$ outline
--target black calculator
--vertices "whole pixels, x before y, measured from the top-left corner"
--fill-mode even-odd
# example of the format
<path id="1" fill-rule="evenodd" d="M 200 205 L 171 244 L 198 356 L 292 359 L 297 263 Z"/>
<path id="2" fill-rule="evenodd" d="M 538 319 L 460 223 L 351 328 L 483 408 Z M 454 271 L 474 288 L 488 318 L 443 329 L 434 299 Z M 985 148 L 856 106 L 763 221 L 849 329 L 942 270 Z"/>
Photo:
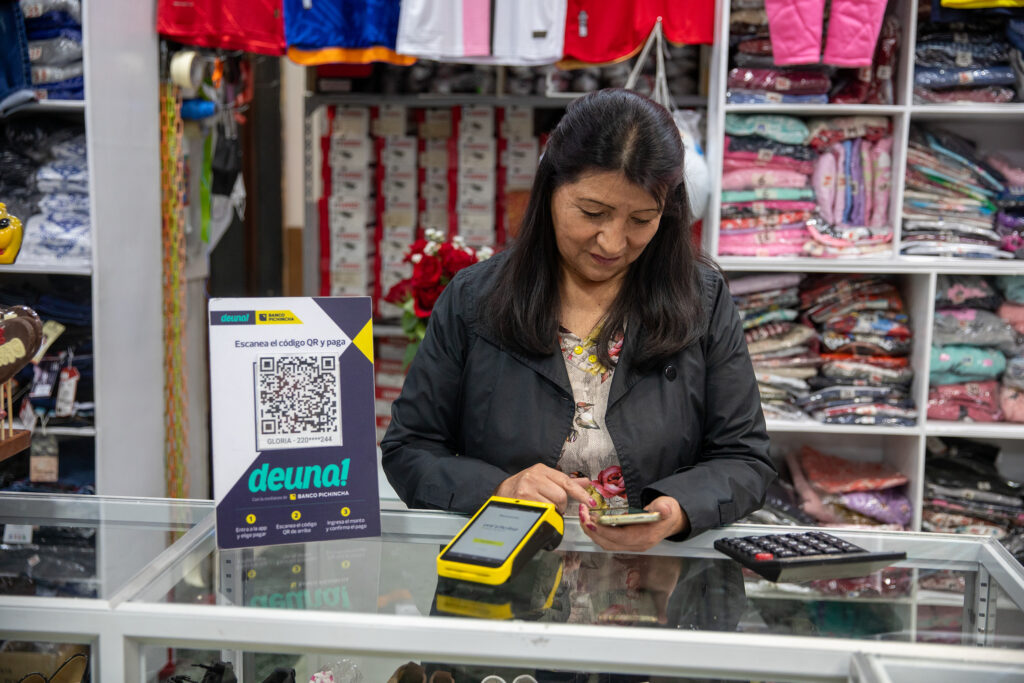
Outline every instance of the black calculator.
<path id="1" fill-rule="evenodd" d="M 859 577 L 881 569 L 906 558 L 906 552 L 871 552 L 830 534 L 818 531 L 801 533 L 788 533 L 720 539 L 714 542 L 714 547 L 766 579 L 774 582 Z"/>

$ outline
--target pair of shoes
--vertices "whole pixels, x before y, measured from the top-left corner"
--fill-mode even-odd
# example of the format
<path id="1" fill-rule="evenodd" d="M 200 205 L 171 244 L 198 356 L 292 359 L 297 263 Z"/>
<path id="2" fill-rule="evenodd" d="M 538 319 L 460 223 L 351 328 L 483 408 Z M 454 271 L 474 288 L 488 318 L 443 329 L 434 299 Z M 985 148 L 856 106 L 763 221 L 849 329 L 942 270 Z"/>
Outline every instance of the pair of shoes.
<path id="1" fill-rule="evenodd" d="M 425 670 L 420 664 L 411 661 L 398 667 L 388 680 L 388 683 L 427 683 L 427 678 Z"/>
<path id="2" fill-rule="evenodd" d="M 49 678 L 38 672 L 31 673 L 19 679 L 18 683 L 81 683 L 88 668 L 88 656 L 77 652 L 61 664 L 58 668 Z"/>
<path id="3" fill-rule="evenodd" d="M 238 683 L 237 678 L 233 670 L 233 665 L 229 662 L 224 662 L 218 661 L 211 664 L 196 664 L 195 666 L 200 667 L 206 671 L 200 683 Z"/>

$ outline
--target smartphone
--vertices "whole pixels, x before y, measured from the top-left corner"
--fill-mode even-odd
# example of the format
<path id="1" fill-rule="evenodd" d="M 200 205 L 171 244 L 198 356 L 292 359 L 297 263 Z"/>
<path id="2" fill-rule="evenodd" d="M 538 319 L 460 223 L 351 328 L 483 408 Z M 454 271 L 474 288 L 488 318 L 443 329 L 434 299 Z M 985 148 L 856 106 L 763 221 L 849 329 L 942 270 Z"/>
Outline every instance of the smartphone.
<path id="1" fill-rule="evenodd" d="M 658 521 L 662 518 L 659 512 L 652 512 L 638 508 L 607 508 L 591 511 L 596 518 L 597 523 L 606 526 L 615 526 L 650 523 Z"/>

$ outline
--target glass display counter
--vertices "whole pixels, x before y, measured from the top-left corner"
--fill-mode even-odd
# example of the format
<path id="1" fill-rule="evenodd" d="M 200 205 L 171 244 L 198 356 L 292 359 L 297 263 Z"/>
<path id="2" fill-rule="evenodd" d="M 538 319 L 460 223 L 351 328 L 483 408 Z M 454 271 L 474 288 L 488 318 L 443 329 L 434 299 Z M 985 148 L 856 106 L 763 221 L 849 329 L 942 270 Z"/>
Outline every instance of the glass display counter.
<path id="1" fill-rule="evenodd" d="M 439 550 L 466 522 L 462 515 L 400 509 L 382 510 L 382 538 L 217 551 L 211 504 L 202 502 L 142 501 L 133 522 L 123 520 L 126 502 L 101 498 L 80 498 L 0 496 L 0 521 L 64 526 L 71 501 L 84 507 L 99 533 L 122 527 L 140 535 L 183 533 L 172 545 L 134 555 L 131 544 L 97 543 L 97 566 L 124 564 L 124 570 L 94 599 L 0 596 L 0 638 L 84 641 L 97 645 L 93 680 L 113 683 L 155 680 L 170 648 L 178 648 L 183 672 L 195 661 L 231 660 L 240 681 L 262 682 L 274 667 L 294 668 L 301 682 L 329 667 L 338 681 L 384 682 L 406 661 L 422 662 L 427 676 L 450 671 L 456 680 L 581 680 L 598 673 L 600 680 L 648 681 L 711 678 L 731 680 L 830 681 L 860 680 L 855 655 L 937 667 L 976 660 L 979 678 L 986 667 L 1024 673 L 1024 569 L 995 541 L 976 537 L 838 529 L 834 534 L 869 550 L 905 550 L 908 559 L 864 578 L 772 584 L 759 579 L 713 549 L 716 538 L 778 532 L 781 528 L 738 524 L 638 555 L 606 553 L 595 547 L 572 519 L 567 519 L 565 539 L 555 552 L 541 554 L 504 589 L 487 589 L 437 580 L 435 559 Z M 112 506 L 122 516 L 98 514 Z"/>

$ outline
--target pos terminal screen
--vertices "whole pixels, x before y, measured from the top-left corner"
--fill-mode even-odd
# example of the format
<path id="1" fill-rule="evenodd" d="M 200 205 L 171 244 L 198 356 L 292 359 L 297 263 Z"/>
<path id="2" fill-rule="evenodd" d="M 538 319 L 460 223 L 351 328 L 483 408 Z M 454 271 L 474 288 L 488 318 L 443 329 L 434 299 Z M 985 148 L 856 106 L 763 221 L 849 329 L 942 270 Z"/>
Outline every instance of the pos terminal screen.
<path id="1" fill-rule="evenodd" d="M 444 555 L 444 559 L 456 560 L 460 558 L 465 558 L 475 563 L 491 566 L 500 566 L 508 558 L 524 539 L 529 531 L 543 514 L 544 510 L 503 505 L 499 503 L 491 502 L 459 537 Z"/>

